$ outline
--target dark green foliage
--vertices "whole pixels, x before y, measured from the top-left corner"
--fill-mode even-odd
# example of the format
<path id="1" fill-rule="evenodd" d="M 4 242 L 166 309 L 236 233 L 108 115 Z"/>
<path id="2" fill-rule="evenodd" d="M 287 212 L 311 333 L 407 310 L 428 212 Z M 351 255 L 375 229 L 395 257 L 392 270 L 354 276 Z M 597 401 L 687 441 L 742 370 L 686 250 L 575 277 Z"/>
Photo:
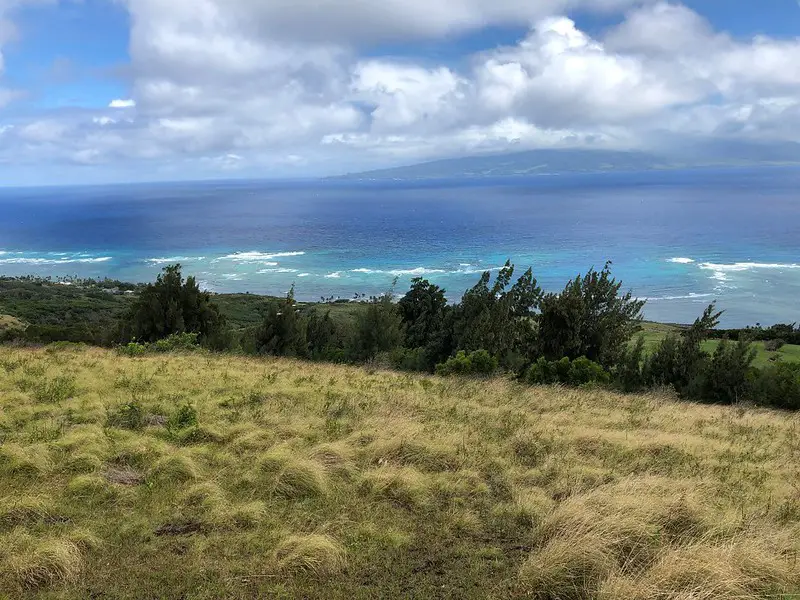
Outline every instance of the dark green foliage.
<path id="1" fill-rule="evenodd" d="M 752 364 L 756 356 L 756 352 L 749 341 L 741 339 L 735 343 L 722 340 L 713 354 L 705 363 L 699 377 L 701 381 L 701 387 L 697 399 L 713 402 L 729 404 L 735 403 L 743 399 L 752 378 Z"/>
<path id="2" fill-rule="evenodd" d="M 176 333 L 171 335 L 166 338 L 156 341 L 153 345 L 153 349 L 157 352 L 190 351 L 198 349 L 198 333 L 192 333 L 184 332 L 182 333 Z"/>
<path id="3" fill-rule="evenodd" d="M 610 382 L 611 376 L 602 366 L 583 356 L 571 361 L 568 357 L 564 357 L 557 361 L 549 361 L 541 356 L 528 370 L 525 376 L 526 382 L 536 385 L 547 385 L 559 383 L 574 386 L 580 386 L 590 384 L 606 384 Z"/>
<path id="4" fill-rule="evenodd" d="M 403 337 L 401 317 L 397 305 L 393 302 L 391 293 L 387 293 L 370 301 L 364 310 L 357 315 L 355 331 L 350 344 L 349 353 L 352 360 L 365 361 L 374 359 L 378 353 L 391 351 L 401 345 Z"/>
<path id="5" fill-rule="evenodd" d="M 579 357 L 571 362 L 568 378 L 568 384 L 575 386 L 580 386 L 593 383 L 604 384 L 609 383 L 611 378 L 609 373 L 603 369 L 601 365 L 585 357 Z"/>
<path id="6" fill-rule="evenodd" d="M 183 279 L 180 264 L 165 267 L 154 284 L 148 284 L 142 291 L 131 310 L 123 330 L 123 339 L 154 342 L 174 334 L 188 333 L 198 333 L 201 343 L 218 335 L 224 324 L 224 320 L 217 306 L 212 302 L 210 293 L 201 291 L 194 277 Z"/>
<path id="7" fill-rule="evenodd" d="M 473 375 L 488 376 L 494 373 L 498 367 L 498 361 L 485 350 L 478 350 L 468 354 L 464 351 L 459 351 L 455 356 L 436 366 L 436 373 L 441 376 L 460 375 Z"/>
<path id="8" fill-rule="evenodd" d="M 630 292 L 620 295 L 622 283 L 611 277 L 609 262 L 601 272 L 592 269 L 583 277 L 579 276 L 569 282 L 560 294 L 548 294 L 542 299 L 539 321 L 539 338 L 541 353 L 551 360 L 566 356 L 572 360 L 584 356 L 608 368 L 615 366 L 619 361 L 627 342 L 638 329 L 641 321 L 644 302 L 633 298 Z"/>
<path id="9" fill-rule="evenodd" d="M 294 295 L 294 287 L 292 287 L 283 301 L 279 303 L 271 303 L 261 326 L 255 333 L 255 350 L 259 353 L 279 356 L 306 357 L 308 353 L 307 322 L 301 315 L 296 303 Z"/>
<path id="10" fill-rule="evenodd" d="M 166 428 L 171 431 L 178 431 L 186 429 L 190 427 L 196 427 L 198 424 L 198 416 L 195 408 L 190 404 L 183 404 L 178 409 L 169 419 L 166 424 Z"/>
<path id="11" fill-rule="evenodd" d="M 490 286 L 491 272 L 485 272 L 476 285 L 465 293 L 460 304 L 454 307 L 452 320 L 453 342 L 454 349 L 469 352 L 481 349 L 486 350 L 490 355 L 500 357 L 507 368 L 511 362 L 519 364 L 513 357 L 522 356 L 532 359 L 532 352 L 535 345 L 535 312 L 542 298 L 542 291 L 529 268 L 509 289 L 514 272 L 514 266 L 509 261 L 498 274 L 494 284 Z"/>
<path id="12" fill-rule="evenodd" d="M 118 353 L 122 355 L 131 357 L 142 356 L 148 352 L 148 345 L 142 344 L 135 342 L 130 342 L 117 348 Z"/>
<path id="13" fill-rule="evenodd" d="M 795 323 L 789 324 L 778 324 L 768 327 L 762 327 L 758 325 L 754 327 L 748 327 L 744 329 L 723 329 L 714 331 L 709 334 L 709 337 L 717 339 L 725 339 L 738 340 L 743 338 L 755 341 L 763 341 L 767 342 L 771 341 L 780 342 L 796 345 L 800 345 L 800 327 Z M 783 345 L 779 344 L 775 351 Z"/>
<path id="14" fill-rule="evenodd" d="M 787 363 L 779 361 L 765 368 L 758 373 L 751 374 L 750 389 L 750 398 L 760 405 L 789 410 L 800 410 L 800 363 Z"/>
<path id="15" fill-rule="evenodd" d="M 322 316 L 315 310 L 306 317 L 307 347 L 308 356 L 314 360 L 326 360 L 340 362 L 342 357 L 344 336 L 342 325 L 338 325 L 332 318 L 329 309 Z"/>
<path id="16" fill-rule="evenodd" d="M 35 343 L 47 343 L 62 341 L 108 346 L 114 344 L 120 317 L 130 308 L 133 298 L 130 292 L 139 288 L 135 285 L 109 280 L 53 280 L 34 277 L 0 277 L 0 314 L 12 315 L 28 325 L 23 336 L 13 337 Z"/>
<path id="17" fill-rule="evenodd" d="M 424 348 L 396 348 L 390 355 L 390 361 L 393 367 L 402 371 L 409 371 L 414 372 L 425 371 L 429 369 L 429 358 Z"/>
<path id="18" fill-rule="evenodd" d="M 764 349 L 769 352 L 776 352 L 786 345 L 785 340 L 781 339 L 773 339 L 765 342 Z"/>
<path id="19" fill-rule="evenodd" d="M 432 337 L 438 334 L 444 326 L 445 315 L 447 308 L 447 301 L 445 297 L 445 290 L 421 278 L 414 278 L 411 283 L 411 287 L 404 297 L 398 302 L 398 308 L 405 330 L 405 346 L 409 348 L 419 348 L 427 346 Z"/>
<path id="20" fill-rule="evenodd" d="M 145 412 L 140 403 L 134 401 L 124 404 L 108 411 L 106 422 L 106 426 L 132 430 L 138 430 L 145 426 Z"/>
<path id="21" fill-rule="evenodd" d="M 647 386 L 646 373 L 645 340 L 643 336 L 639 336 L 635 345 L 626 347 L 621 354 L 615 370 L 615 379 L 620 388 L 626 392 L 634 392 L 639 391 Z"/>
<path id="22" fill-rule="evenodd" d="M 713 303 L 706 308 L 702 316 L 696 320 L 692 326 L 682 332 L 681 337 L 671 334 L 665 337 L 649 358 L 645 367 L 645 381 L 651 386 L 673 386 L 683 397 L 699 397 L 702 393 L 702 383 L 699 378 L 709 355 L 701 349 L 701 343 L 716 326 L 722 313 L 717 311 Z"/>

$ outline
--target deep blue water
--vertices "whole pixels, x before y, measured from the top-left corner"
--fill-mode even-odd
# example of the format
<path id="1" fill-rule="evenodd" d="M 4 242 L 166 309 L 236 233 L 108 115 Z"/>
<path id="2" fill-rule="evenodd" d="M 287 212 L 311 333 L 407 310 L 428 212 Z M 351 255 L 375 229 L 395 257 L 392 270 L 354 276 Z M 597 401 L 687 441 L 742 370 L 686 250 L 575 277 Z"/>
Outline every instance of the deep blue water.
<path id="1" fill-rule="evenodd" d="M 500 180 L 419 182 L 203 183 L 24 189 L 0 189 L 0 274 L 74 275 L 150 281 L 165 263 L 179 261 L 211 290 L 282 294 L 294 283 L 300 300 L 386 291 L 398 276 L 397 292 L 403 292 L 414 275 L 423 275 L 445 287 L 454 300 L 477 279 L 481 270 L 499 267 L 509 257 L 520 267 L 531 266 L 545 289 L 560 289 L 568 278 L 611 259 L 614 273 L 639 296 L 649 298 L 645 313 L 651 319 L 685 322 L 693 320 L 711 300 L 718 299 L 728 325 L 800 321 L 800 170 L 785 167 L 751 170 L 709 170 L 544 177 Z"/>

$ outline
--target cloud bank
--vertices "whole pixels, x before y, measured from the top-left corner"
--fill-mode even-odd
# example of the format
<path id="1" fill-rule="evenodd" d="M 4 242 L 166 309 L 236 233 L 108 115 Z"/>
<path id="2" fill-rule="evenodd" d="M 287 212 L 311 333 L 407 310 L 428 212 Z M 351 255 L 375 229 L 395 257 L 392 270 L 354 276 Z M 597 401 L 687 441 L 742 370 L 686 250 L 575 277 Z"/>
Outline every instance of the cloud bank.
<path id="1" fill-rule="evenodd" d="M 97 173 L 149 171 L 156 178 L 203 176 L 325 174 L 476 152 L 558 147 L 588 147 L 650 150 L 700 139 L 780 142 L 800 139 L 800 41 L 768 38 L 735 39 L 681 4 L 627 0 L 493 0 L 389 0 L 379 3 L 368 0 L 124 0 L 130 15 L 130 97 L 108 99 L 108 109 L 75 109 L 0 120 L 0 165 L 78 165 Z M 372 51 L 382 43 L 407 43 L 465 34 L 496 25 L 524 26 L 528 32 L 514 44 L 473 53 L 455 64 L 379 55 Z M 0 108 L 13 102 L 18 91 L 2 87 L 2 44 L 13 37 L 13 5 L 0 0 Z M 573 15 L 588 10 L 601 12 L 616 24 L 593 34 L 580 30 Z"/>

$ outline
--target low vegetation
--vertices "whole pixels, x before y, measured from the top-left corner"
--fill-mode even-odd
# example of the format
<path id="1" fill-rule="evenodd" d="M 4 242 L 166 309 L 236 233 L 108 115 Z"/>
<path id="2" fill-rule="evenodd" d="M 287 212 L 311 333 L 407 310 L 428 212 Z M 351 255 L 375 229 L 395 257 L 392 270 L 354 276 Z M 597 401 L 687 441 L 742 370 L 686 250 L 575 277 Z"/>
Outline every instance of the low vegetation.
<path id="1" fill-rule="evenodd" d="M 267 298 L 262 300 L 246 295 L 219 297 L 201 290 L 193 276 L 184 278 L 179 265 L 166 266 L 153 284 L 126 287 L 115 281 L 61 281 L 54 283 L 34 279 L 0 280 L 0 311 L 11 297 L 11 308 L 25 305 L 21 298 L 34 297 L 34 303 L 23 310 L 45 319 L 41 302 L 53 309 L 54 287 L 69 288 L 69 298 L 86 312 L 83 295 L 104 300 L 96 318 L 106 325 L 98 330 L 60 322 L 49 329 L 8 316 L 0 318 L 0 341 L 85 341 L 116 346 L 129 356 L 202 347 L 231 353 L 278 356 L 339 363 L 385 365 L 402 371 L 485 377 L 503 373 L 532 384 L 599 385 L 632 392 L 669 386 L 685 399 L 722 404 L 748 403 L 792 410 L 800 409 L 800 362 L 791 360 L 798 347 L 785 344 L 799 331 L 795 324 L 721 332 L 716 330 L 721 314 L 712 303 L 691 327 L 643 326 L 642 302 L 612 276 L 609 263 L 600 271 L 593 269 L 569 281 L 560 293 L 544 293 L 530 269 L 514 280 L 515 268 L 509 261 L 494 277 L 486 271 L 458 303 L 448 303 L 444 289 L 421 278 L 413 279 L 409 291 L 396 303 L 393 289 L 380 296 L 343 302 L 330 298 L 317 305 L 297 303 L 293 287 L 284 299 Z M 121 293 L 127 299 L 124 310 L 112 298 Z M 110 303 L 119 309 L 114 314 L 106 304 Z M 48 290 L 36 296 L 36 287 Z"/>
<path id="2" fill-rule="evenodd" d="M 41 348 L 0 346 L 0 598 L 94 598 L 419 598 L 658 599 L 785 600 L 800 596 L 800 421 L 798 413 L 682 402 L 670 391 L 623 394 L 601 387 L 528 386 L 510 377 L 446 377 L 278 358 L 258 358 L 176 348 L 139 354 L 62 344 Z M 575 359 L 566 373 L 584 373 L 590 360 Z M 486 365 L 483 354 L 470 360 Z"/>

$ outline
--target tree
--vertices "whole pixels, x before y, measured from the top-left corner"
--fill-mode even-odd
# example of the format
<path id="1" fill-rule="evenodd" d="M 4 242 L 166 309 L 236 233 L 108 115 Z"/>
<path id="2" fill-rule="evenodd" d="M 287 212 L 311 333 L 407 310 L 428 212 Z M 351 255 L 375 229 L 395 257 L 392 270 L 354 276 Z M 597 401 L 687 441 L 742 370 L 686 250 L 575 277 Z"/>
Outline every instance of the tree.
<path id="1" fill-rule="evenodd" d="M 452 308 L 446 303 L 445 290 L 421 278 L 414 278 L 409 292 L 397 303 L 405 334 L 405 347 L 417 351 L 415 362 L 421 370 L 432 370 L 436 364 L 447 359 L 453 350 L 452 343 Z"/>
<path id="2" fill-rule="evenodd" d="M 255 333 L 255 346 L 258 353 L 277 356 L 306 357 L 308 353 L 307 324 L 304 318 L 300 314 L 295 302 L 294 287 L 293 285 L 285 298 L 279 302 L 271 303 L 266 313 L 262 324 Z"/>
<path id="3" fill-rule="evenodd" d="M 645 368 L 645 380 L 651 385 L 672 385 L 683 397 L 699 397 L 701 393 L 701 382 L 699 378 L 709 354 L 702 350 L 701 342 L 708 337 L 708 333 L 718 325 L 722 312 L 716 310 L 716 305 L 712 303 L 705 310 L 702 316 L 695 320 L 692 326 L 683 331 L 680 337 L 670 334 L 664 338 L 648 359 Z"/>
<path id="4" fill-rule="evenodd" d="M 542 301 L 538 335 L 542 354 L 553 361 L 566 356 L 572 360 L 583 356 L 610 370 L 619 362 L 630 339 L 640 326 L 645 302 L 634 298 L 630 292 L 620 296 L 621 283 L 611 276 L 610 263 L 606 264 L 601 272 L 591 269 L 584 277 L 578 276 L 569 282 L 560 294 L 547 294 Z"/>
<path id="5" fill-rule="evenodd" d="M 208 343 L 221 336 L 224 329 L 225 321 L 209 292 L 200 290 L 194 276 L 189 276 L 184 282 L 180 264 L 166 266 L 154 283 L 148 285 L 143 289 L 124 322 L 122 339 L 126 341 L 133 339 L 144 342 L 154 342 L 174 334 L 187 333 L 197 333 L 201 343 Z"/>
<path id="6" fill-rule="evenodd" d="M 413 278 L 410 289 L 398 303 L 398 308 L 405 330 L 405 345 L 409 348 L 425 347 L 430 341 L 442 328 L 447 307 L 447 301 L 445 295 L 445 290 L 421 278 Z"/>
<path id="7" fill-rule="evenodd" d="M 354 335 L 350 345 L 350 356 L 356 360 L 372 360 L 381 352 L 388 352 L 400 346 L 403 340 L 402 321 L 397 305 L 393 301 L 392 293 L 387 293 L 381 296 L 372 298 L 366 309 L 358 313 Z"/>
<path id="8" fill-rule="evenodd" d="M 454 349 L 458 351 L 473 352 L 477 350 L 485 350 L 499 359 L 504 366 L 515 369 L 521 365 L 522 357 L 533 358 L 535 335 L 534 323 L 536 311 L 542 298 L 542 291 L 529 268 L 510 289 L 515 267 L 508 261 L 498 274 L 494 283 L 490 288 L 491 272 L 484 272 L 476 285 L 465 293 L 460 304 L 454 307 L 452 328 Z"/>

